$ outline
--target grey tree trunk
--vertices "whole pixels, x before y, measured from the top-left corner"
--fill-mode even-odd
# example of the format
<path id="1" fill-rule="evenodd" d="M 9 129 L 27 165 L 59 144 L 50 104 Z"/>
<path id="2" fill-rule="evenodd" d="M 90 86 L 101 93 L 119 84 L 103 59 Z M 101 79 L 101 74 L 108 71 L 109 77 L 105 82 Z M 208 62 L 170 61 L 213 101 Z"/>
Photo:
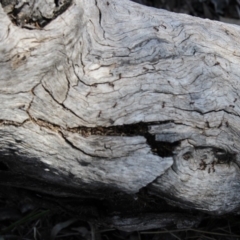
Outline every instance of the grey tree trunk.
<path id="1" fill-rule="evenodd" d="M 106 207 L 102 214 L 105 223 L 126 231 L 141 230 L 177 223 L 178 228 L 196 224 L 200 217 L 186 214 L 190 210 L 198 210 L 213 214 L 236 213 L 240 206 L 239 196 L 240 192 L 240 66 L 240 28 L 236 26 L 150 8 L 125 0 L 54 0 L 40 1 L 2 0 L 0 10 L 0 141 L 1 181 L 2 189 L 20 189 L 24 191 L 41 193 L 41 201 L 52 199 L 60 204 L 63 199 L 78 199 L 78 204 L 70 204 L 72 209 L 82 206 L 92 198 L 92 206 Z M 166 203 L 181 208 L 173 213 L 174 207 L 166 207 Z"/>

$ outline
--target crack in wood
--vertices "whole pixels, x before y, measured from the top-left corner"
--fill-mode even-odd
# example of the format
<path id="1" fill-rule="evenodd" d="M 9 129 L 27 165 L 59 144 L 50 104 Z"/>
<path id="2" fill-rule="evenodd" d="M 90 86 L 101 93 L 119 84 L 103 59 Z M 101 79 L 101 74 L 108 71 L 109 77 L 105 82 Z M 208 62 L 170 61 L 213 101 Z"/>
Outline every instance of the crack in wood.
<path id="1" fill-rule="evenodd" d="M 143 123 L 143 122 L 132 124 L 107 127 L 98 126 L 94 127 L 86 127 L 82 126 L 75 128 L 64 128 L 41 119 L 36 119 L 32 117 L 28 110 L 27 111 L 30 118 L 23 123 L 16 123 L 12 121 L 5 121 L 1 120 L 0 125 L 13 125 L 17 127 L 21 127 L 27 122 L 31 121 L 38 125 L 38 126 L 43 127 L 55 132 L 59 133 L 64 139 L 67 142 L 73 147 L 82 152 L 82 150 L 74 146 L 64 135 L 64 131 L 73 133 L 77 133 L 81 135 L 86 138 L 92 135 L 103 136 L 115 136 L 128 137 L 141 136 L 145 137 L 147 143 L 151 149 L 153 153 L 158 155 L 162 157 L 168 157 L 172 156 L 175 148 L 179 145 L 179 141 L 174 143 L 159 141 L 155 141 L 155 135 L 149 134 L 149 128 L 151 125 L 162 124 L 166 122 L 159 122 Z M 84 154 L 89 155 L 85 151 Z"/>
<path id="2" fill-rule="evenodd" d="M 98 5 L 98 1 L 96 0 L 95 0 L 95 4 L 99 12 L 99 24 L 103 32 L 103 37 L 105 40 L 105 31 L 102 25 L 102 13 Z"/>
<path id="3" fill-rule="evenodd" d="M 53 95 L 48 89 L 48 87 L 47 89 L 41 81 L 41 84 L 44 90 L 47 92 L 54 102 L 58 103 L 57 104 L 61 106 L 68 111 L 78 118 L 84 121 L 86 121 L 79 116 L 73 111 L 65 106 L 64 103 L 62 103 L 58 101 L 57 100 Z M 68 90 L 69 92 L 69 89 Z"/>

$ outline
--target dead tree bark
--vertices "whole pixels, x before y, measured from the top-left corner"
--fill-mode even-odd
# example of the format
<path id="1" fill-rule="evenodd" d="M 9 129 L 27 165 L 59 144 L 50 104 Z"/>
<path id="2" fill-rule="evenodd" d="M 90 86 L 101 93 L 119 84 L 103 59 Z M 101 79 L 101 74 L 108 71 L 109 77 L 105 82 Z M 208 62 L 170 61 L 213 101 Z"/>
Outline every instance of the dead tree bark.
<path id="1" fill-rule="evenodd" d="M 240 97 L 239 93 L 240 61 L 240 31 L 239 27 L 146 7 L 126 0 L 19 1 L 9 0 L 2 0 L 0 10 L 0 111 L 0 136 L 1 186 L 35 191 L 51 198 L 92 198 L 102 203 L 106 201 L 109 206 L 105 219 L 107 223 L 124 230 L 141 230 L 178 221 L 185 226 L 182 213 L 172 214 L 163 213 L 165 207 L 164 202 L 186 209 L 199 210 L 215 214 L 237 212 L 240 205 L 239 197 L 240 183 L 240 129 Z M 129 204 L 128 211 L 140 201 L 150 203 L 152 198 L 159 199 L 158 214 L 152 215 L 150 211 L 139 208 L 133 214 L 145 212 L 144 218 L 126 218 L 122 207 L 119 214 L 113 214 L 114 206 L 122 203 L 121 197 Z M 196 223 L 198 219 L 193 217 L 191 224 Z"/>

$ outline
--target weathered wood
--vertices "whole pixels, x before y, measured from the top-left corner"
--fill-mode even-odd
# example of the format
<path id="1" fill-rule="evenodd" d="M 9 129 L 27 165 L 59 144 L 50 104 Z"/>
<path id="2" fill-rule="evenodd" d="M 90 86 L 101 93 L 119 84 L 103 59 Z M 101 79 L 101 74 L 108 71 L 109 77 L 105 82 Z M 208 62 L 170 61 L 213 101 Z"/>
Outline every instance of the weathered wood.
<path id="1" fill-rule="evenodd" d="M 80 190 L 94 189 L 101 196 L 101 189 L 130 193 L 136 193 L 145 188 L 169 203 L 184 208 L 196 209 L 217 214 L 236 212 L 240 205 L 239 196 L 240 183 L 239 160 L 240 156 L 239 125 L 240 28 L 236 26 L 145 7 L 126 0 L 83 0 L 65 1 L 61 7 L 49 0 L 48 3 L 36 0 L 20 10 L 17 15 L 11 17 L 13 9 L 19 8 L 14 1 L 2 1 L 4 9 L 0 6 L 0 103 L 0 155 L 3 163 L 15 174 L 21 173 L 36 180 Z M 59 191 L 53 188 L 47 194 L 57 195 Z M 24 188 L 35 189 L 25 184 Z"/>

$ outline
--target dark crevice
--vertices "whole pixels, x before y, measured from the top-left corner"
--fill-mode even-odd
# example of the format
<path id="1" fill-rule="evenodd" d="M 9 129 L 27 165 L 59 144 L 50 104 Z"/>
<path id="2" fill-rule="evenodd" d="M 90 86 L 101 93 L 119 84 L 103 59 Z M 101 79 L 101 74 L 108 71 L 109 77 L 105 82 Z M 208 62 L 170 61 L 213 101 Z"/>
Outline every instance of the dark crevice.
<path id="1" fill-rule="evenodd" d="M 155 139 L 155 135 L 150 134 L 149 131 L 149 127 L 153 125 L 158 125 L 165 124 L 172 121 L 166 121 L 162 122 L 156 122 L 144 123 L 142 122 L 134 124 L 123 125 L 107 127 L 82 127 L 76 128 L 69 130 L 71 131 L 79 133 L 85 137 L 92 136 L 90 135 L 107 136 L 122 136 L 122 137 L 126 136 L 130 137 L 137 136 L 141 136 L 145 137 L 148 145 L 150 146 L 153 153 L 158 155 L 162 157 L 168 157 L 173 156 L 173 152 L 175 148 L 179 145 L 179 142 L 169 143 L 170 142 L 156 141 Z"/>
<path id="2" fill-rule="evenodd" d="M 84 127 L 82 126 L 74 128 L 69 128 L 65 130 L 72 132 L 76 132 L 86 137 L 92 135 L 96 135 L 105 136 L 103 135 L 110 136 L 145 136 L 145 134 L 149 134 L 149 127 L 153 125 L 159 125 L 168 123 L 173 121 L 158 121 L 154 122 L 147 122 L 149 123 L 142 122 L 130 124 L 120 125 L 105 127 L 101 126 L 91 127 Z"/>
<path id="3" fill-rule="evenodd" d="M 150 145 L 153 152 L 162 157 L 169 157 L 173 156 L 174 149 L 181 143 L 179 142 L 174 142 L 174 143 L 158 141 L 155 140 L 155 135 L 147 134 L 145 134 L 146 140 L 147 138 L 147 143 Z"/>
<path id="4" fill-rule="evenodd" d="M 54 2 L 57 8 L 58 6 L 59 8 L 59 1 L 58 0 L 54 0 Z"/>
<path id="5" fill-rule="evenodd" d="M 72 147 L 82 152 L 87 155 L 83 150 L 78 148 L 71 143 L 64 135 L 63 130 L 68 131 L 66 132 L 76 133 L 84 137 L 87 137 L 92 135 L 99 136 L 113 136 L 130 137 L 143 136 L 146 140 L 147 143 L 150 147 L 153 153 L 162 157 L 168 157 L 173 156 L 174 149 L 178 146 L 180 142 L 174 142 L 172 143 L 160 141 L 155 141 L 155 135 L 149 134 L 149 127 L 155 125 L 159 125 L 168 123 L 173 121 L 153 122 L 145 123 L 143 122 L 132 124 L 114 126 L 106 127 L 99 126 L 93 127 L 83 127 L 83 126 L 75 128 L 64 128 L 53 123 L 40 119 L 36 119 L 31 116 L 28 109 L 27 111 L 32 122 L 33 122 L 39 126 L 43 127 L 58 133 L 63 137 L 68 144 L 71 144 Z M 13 125 L 12 122 L 2 121 L 2 125 Z M 93 157 L 97 156 L 90 156 Z"/>

